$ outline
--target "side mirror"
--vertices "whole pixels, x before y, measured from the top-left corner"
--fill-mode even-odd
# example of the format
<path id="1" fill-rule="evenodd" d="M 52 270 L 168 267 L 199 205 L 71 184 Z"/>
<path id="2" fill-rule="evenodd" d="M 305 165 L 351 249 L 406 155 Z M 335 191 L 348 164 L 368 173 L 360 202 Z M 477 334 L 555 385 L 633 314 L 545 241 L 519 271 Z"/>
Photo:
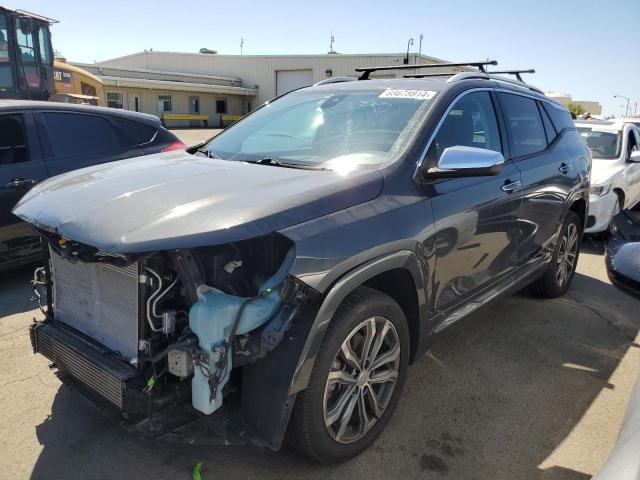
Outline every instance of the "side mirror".
<path id="1" fill-rule="evenodd" d="M 629 162 L 638 163 L 640 163 L 640 150 L 636 149 L 634 149 L 631 153 L 629 157 Z"/>
<path id="2" fill-rule="evenodd" d="M 450 178 L 480 176 L 492 176 L 499 173 L 504 162 L 504 158 L 502 153 L 480 148 L 464 146 L 453 146 L 445 149 L 440 157 L 437 167 L 427 168 L 422 173 L 422 178 Z"/>
<path id="3" fill-rule="evenodd" d="M 610 249 L 607 249 L 606 256 L 606 265 L 608 277 L 613 285 L 622 291 L 630 295 L 640 299 L 640 242 L 630 242 L 617 245 Z"/>

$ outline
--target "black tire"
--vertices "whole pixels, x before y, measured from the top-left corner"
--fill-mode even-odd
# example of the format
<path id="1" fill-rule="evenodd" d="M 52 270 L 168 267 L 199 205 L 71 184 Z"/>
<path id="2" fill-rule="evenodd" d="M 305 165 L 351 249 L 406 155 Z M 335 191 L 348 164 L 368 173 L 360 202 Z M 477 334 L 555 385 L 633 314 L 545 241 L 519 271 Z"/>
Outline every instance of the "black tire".
<path id="1" fill-rule="evenodd" d="M 580 251 L 580 244 L 582 236 L 582 224 L 580 219 L 575 212 L 569 211 L 565 218 L 555 250 L 554 254 L 551 261 L 542 277 L 531 284 L 531 290 L 538 296 L 545 298 L 556 298 L 562 296 L 569 288 L 575 274 Z M 575 257 L 573 267 L 565 280 L 562 284 L 558 281 L 559 267 L 558 258 L 561 253 L 562 239 L 571 228 L 575 228 L 578 236 L 575 249 Z"/>
<path id="2" fill-rule="evenodd" d="M 616 192 L 617 200 L 616 204 L 614 208 L 614 212 L 607 228 L 603 233 L 602 231 L 602 237 L 604 241 L 608 241 L 612 239 L 614 235 L 616 230 L 614 222 L 612 218 L 623 210 L 622 203 L 622 199 L 620 194 Z"/>
<path id="3" fill-rule="evenodd" d="M 355 457 L 371 445 L 386 426 L 396 407 L 405 381 L 409 360 L 410 339 L 408 325 L 402 310 L 392 298 L 381 292 L 368 287 L 360 287 L 345 298 L 329 324 L 313 368 L 308 387 L 297 396 L 288 427 L 286 440 L 288 445 L 310 459 L 323 463 L 339 463 Z M 326 405 L 325 393 L 329 391 L 329 373 L 335 371 L 342 345 L 350 338 L 350 342 L 357 338 L 353 333 L 363 322 L 370 321 L 374 316 L 383 321 L 387 331 L 392 330 L 400 349 L 396 380 L 382 413 L 369 430 L 363 429 L 363 437 L 348 443 L 340 443 L 330 432 L 331 426 L 325 425 Z M 367 390 L 359 382 L 352 388 Z M 385 321 L 390 321 L 395 329 L 391 328 Z M 344 370 L 352 367 L 344 363 Z M 362 397 L 364 403 L 367 396 L 366 392 Z M 333 388 L 348 388 L 341 385 Z M 360 408 L 359 397 L 356 408 Z M 347 398 L 354 398 L 343 394 Z"/>

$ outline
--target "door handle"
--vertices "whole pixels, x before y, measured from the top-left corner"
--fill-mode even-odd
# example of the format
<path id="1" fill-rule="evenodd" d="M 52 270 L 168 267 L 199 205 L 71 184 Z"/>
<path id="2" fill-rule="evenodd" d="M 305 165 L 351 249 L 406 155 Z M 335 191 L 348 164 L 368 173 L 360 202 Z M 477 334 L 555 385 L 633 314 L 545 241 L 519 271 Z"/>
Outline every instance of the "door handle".
<path id="1" fill-rule="evenodd" d="M 571 165 L 562 163 L 559 169 L 559 171 L 564 174 L 565 174 L 571 171 L 573 167 Z"/>
<path id="2" fill-rule="evenodd" d="M 505 183 L 501 188 L 501 190 L 507 193 L 511 193 L 516 190 L 520 188 L 521 188 L 521 182 L 519 181 L 513 181 L 515 182 L 506 181 L 509 183 Z"/>
<path id="3" fill-rule="evenodd" d="M 33 179 L 15 178 L 14 178 L 9 182 L 4 185 L 4 188 L 9 189 L 16 189 L 27 186 L 31 186 L 37 183 L 37 180 Z"/>

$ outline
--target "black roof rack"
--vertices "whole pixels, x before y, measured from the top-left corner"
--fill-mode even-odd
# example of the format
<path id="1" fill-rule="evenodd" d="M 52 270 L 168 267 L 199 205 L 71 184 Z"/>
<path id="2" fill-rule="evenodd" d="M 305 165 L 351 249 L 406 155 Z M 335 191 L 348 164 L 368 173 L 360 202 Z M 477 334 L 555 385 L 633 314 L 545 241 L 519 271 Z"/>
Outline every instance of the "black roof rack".
<path id="1" fill-rule="evenodd" d="M 435 72 L 431 73 L 427 73 L 409 74 L 403 76 L 403 78 L 419 78 L 432 77 L 451 76 L 455 75 L 459 73 L 465 73 L 463 72 Z"/>
<path id="2" fill-rule="evenodd" d="M 485 65 L 496 65 L 499 63 L 495 60 L 487 60 L 485 61 L 480 61 L 456 63 L 417 64 L 411 65 L 399 65 L 375 67 L 360 67 L 355 69 L 356 72 L 363 72 L 357 80 L 368 80 L 371 72 L 390 70 L 409 70 L 414 69 L 435 68 L 458 67 L 477 67 L 481 73 L 486 73 Z"/>
<path id="3" fill-rule="evenodd" d="M 487 74 L 494 75 L 504 74 L 509 75 L 515 75 L 518 81 L 525 83 L 521 76 L 522 73 L 531 73 L 531 74 L 535 73 L 535 69 L 528 69 L 526 70 L 508 70 L 496 71 L 486 72 Z"/>

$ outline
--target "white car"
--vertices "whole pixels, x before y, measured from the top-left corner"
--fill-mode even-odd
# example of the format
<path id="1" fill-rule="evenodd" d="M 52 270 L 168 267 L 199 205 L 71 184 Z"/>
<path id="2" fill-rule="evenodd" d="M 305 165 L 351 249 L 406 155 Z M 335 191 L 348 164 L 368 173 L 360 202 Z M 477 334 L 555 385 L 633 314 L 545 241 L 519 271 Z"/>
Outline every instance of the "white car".
<path id="1" fill-rule="evenodd" d="M 623 117 L 615 120 L 617 120 L 626 123 L 631 123 L 633 124 L 640 129 L 640 116 L 635 116 L 633 117 Z"/>
<path id="2" fill-rule="evenodd" d="M 634 124 L 618 120 L 616 121 L 576 121 L 575 125 L 591 150 L 593 158 L 591 177 L 591 186 L 589 202 L 589 214 L 585 232 L 590 234 L 610 231 L 612 227 L 611 222 L 613 215 L 625 208 L 630 208 L 640 202 L 640 132 Z"/>

